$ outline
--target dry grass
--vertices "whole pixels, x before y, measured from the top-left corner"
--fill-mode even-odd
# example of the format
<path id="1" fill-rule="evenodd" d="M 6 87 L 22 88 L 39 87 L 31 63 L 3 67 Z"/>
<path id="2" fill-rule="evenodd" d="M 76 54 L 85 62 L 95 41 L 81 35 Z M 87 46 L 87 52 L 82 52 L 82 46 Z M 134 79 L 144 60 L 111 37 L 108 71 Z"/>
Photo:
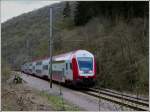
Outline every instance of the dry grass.
<path id="1" fill-rule="evenodd" d="M 2 100 L 2 110 L 5 111 L 27 111 L 31 110 L 29 111 L 42 110 L 49 111 L 53 110 L 53 109 L 49 102 L 48 101 L 45 97 L 41 97 L 38 93 L 39 92 L 31 88 L 26 86 L 23 84 L 17 84 L 9 83 L 11 84 L 5 83 L 3 83 L 2 86 L 2 96 L 1 94 Z"/>

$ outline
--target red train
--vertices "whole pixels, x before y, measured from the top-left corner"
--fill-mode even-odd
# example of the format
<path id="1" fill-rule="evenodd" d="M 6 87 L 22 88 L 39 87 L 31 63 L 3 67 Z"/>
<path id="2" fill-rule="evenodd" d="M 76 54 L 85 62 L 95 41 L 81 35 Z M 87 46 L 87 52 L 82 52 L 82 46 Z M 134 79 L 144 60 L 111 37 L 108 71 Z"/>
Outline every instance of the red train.
<path id="1" fill-rule="evenodd" d="M 52 79 L 55 81 L 68 84 L 78 85 L 90 86 L 94 85 L 96 77 L 96 66 L 95 59 L 93 54 L 85 50 L 76 50 L 78 51 L 74 51 L 67 53 L 55 56 L 51 59 L 53 60 L 52 67 Z M 42 59 L 27 63 L 21 66 L 21 70 L 26 73 L 35 75 L 41 77 L 49 78 L 49 58 L 45 58 L 47 59 Z"/>

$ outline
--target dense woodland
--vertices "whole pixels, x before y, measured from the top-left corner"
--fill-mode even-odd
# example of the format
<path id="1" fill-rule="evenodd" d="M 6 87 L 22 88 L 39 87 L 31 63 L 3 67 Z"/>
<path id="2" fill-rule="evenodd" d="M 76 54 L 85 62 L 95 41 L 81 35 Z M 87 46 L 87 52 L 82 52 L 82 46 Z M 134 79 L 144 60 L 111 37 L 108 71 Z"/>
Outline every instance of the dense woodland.
<path id="1" fill-rule="evenodd" d="M 142 17 L 147 16 L 148 18 L 148 10 L 149 10 L 148 6 L 148 2 L 144 2 L 138 1 L 139 2 L 129 1 L 131 2 L 122 1 L 112 2 L 114 1 L 105 2 L 107 1 L 102 1 L 99 3 L 95 1 L 96 2 L 84 2 L 82 1 L 77 3 L 77 7 L 75 13 L 75 17 L 74 19 L 75 25 L 83 25 L 85 24 L 93 17 L 101 16 L 106 17 L 112 21 L 113 21 L 119 17 L 127 21 L 130 21 L 131 18 L 138 17 Z"/>
<path id="2" fill-rule="evenodd" d="M 86 2 L 82 2 L 63 2 L 59 3 L 36 10 L 19 16 L 11 19 L 2 24 L 2 69 L 5 69 L 7 64 L 12 69 L 19 69 L 21 64 L 31 60 L 47 56 L 49 56 L 49 7 L 53 7 L 53 36 L 54 40 L 53 53 L 55 55 L 62 53 L 79 49 L 84 49 L 88 50 L 94 54 L 96 58 L 97 62 L 97 87 L 103 87 L 136 92 L 140 92 L 148 94 L 149 82 L 148 78 L 149 74 L 148 70 L 149 62 L 148 55 L 149 57 L 149 25 L 149 11 L 149 2 L 142 1 L 136 2 L 101 2 L 103 1 L 96 2 L 90 1 Z"/>

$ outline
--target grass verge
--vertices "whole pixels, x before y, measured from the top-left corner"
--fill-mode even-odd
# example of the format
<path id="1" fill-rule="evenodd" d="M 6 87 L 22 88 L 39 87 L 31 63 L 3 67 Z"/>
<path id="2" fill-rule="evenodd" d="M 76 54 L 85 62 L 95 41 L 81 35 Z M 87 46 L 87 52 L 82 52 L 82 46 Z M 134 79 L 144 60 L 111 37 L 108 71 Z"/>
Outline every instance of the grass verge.
<path id="1" fill-rule="evenodd" d="M 68 101 L 64 100 L 61 96 L 51 95 L 47 93 L 42 91 L 41 93 L 40 91 L 40 95 L 47 98 L 50 103 L 56 111 L 79 111 L 82 110 L 78 107 L 74 105 L 69 103 Z"/>

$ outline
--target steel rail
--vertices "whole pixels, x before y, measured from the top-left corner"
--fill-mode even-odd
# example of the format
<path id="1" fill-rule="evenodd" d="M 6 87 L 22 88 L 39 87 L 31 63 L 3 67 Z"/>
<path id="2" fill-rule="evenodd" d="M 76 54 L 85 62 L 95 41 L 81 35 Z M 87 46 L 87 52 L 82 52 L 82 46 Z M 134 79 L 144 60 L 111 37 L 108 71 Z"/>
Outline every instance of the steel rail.
<path id="1" fill-rule="evenodd" d="M 134 102 L 141 105 L 149 106 L 149 104 L 148 100 L 143 100 L 143 99 L 131 96 L 122 94 L 122 93 L 117 92 L 117 93 L 113 91 L 107 91 L 107 88 L 106 90 L 104 89 L 100 89 L 100 91 L 97 89 L 93 89 L 91 88 L 88 90 L 96 92 L 100 92 L 100 93 L 108 95 L 113 97 L 120 98 L 120 99 L 123 98 L 124 100 L 128 100 L 129 101 Z"/>
<path id="2" fill-rule="evenodd" d="M 100 89 L 102 90 L 116 94 L 125 96 L 130 98 L 137 99 L 142 101 L 149 102 L 149 99 L 148 98 L 144 98 L 140 97 L 131 96 L 131 94 L 123 93 L 121 93 L 117 91 L 109 89 L 101 88 Z M 97 91 L 99 90 L 97 89 L 96 89 Z"/>
<path id="3" fill-rule="evenodd" d="M 82 92 L 95 97 L 105 99 L 103 100 L 107 100 L 121 105 L 131 108 L 135 110 L 140 110 L 144 111 L 147 110 L 145 111 L 149 110 L 149 103 L 145 101 L 141 100 L 137 99 L 139 100 L 135 100 L 134 98 L 131 98 L 131 96 L 129 97 L 121 95 L 121 92 L 118 96 L 118 94 L 111 93 L 109 90 L 109 92 L 104 90 L 93 89 L 89 88 L 88 91 L 82 91 Z"/>

